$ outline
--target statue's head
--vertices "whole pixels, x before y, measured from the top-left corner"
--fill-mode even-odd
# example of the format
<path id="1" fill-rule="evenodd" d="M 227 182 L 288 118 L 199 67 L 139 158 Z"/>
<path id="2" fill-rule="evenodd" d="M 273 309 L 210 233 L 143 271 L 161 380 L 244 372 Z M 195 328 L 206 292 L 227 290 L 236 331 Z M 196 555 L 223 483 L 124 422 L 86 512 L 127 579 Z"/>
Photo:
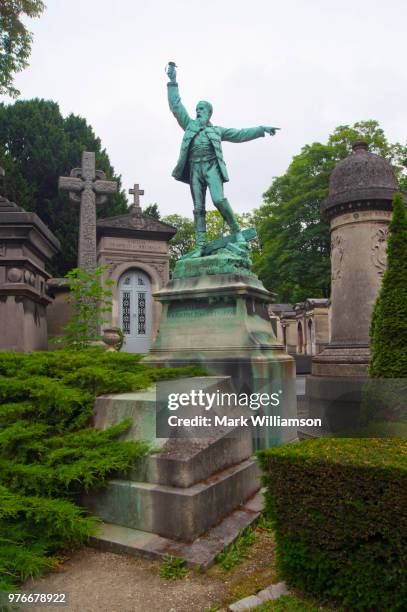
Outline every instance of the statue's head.
<path id="1" fill-rule="evenodd" d="M 196 117 L 201 123 L 206 124 L 209 122 L 212 115 L 213 109 L 212 104 L 206 101 L 199 101 L 196 107 Z"/>

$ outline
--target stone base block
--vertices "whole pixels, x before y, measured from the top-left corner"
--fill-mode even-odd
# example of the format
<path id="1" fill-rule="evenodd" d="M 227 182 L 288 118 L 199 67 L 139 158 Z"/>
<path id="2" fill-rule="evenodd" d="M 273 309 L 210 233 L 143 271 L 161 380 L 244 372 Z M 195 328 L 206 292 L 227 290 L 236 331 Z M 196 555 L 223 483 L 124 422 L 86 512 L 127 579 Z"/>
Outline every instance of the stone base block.
<path id="1" fill-rule="evenodd" d="M 107 488 L 100 492 L 85 495 L 82 502 L 89 511 L 106 522 L 154 533 L 164 537 L 190 542 L 205 532 L 250 497 L 260 488 L 259 479 L 259 469 L 255 459 L 248 459 L 188 488 L 173 487 L 125 480 L 113 480 L 109 482 Z"/>
<path id="2" fill-rule="evenodd" d="M 240 531 L 253 523 L 259 516 L 264 501 L 261 491 L 225 518 L 217 525 L 209 529 L 207 533 L 191 543 L 185 543 L 147 532 L 102 522 L 100 533 L 90 539 L 90 544 L 96 548 L 113 552 L 129 554 L 138 557 L 161 559 L 163 555 L 168 555 L 185 558 L 189 567 L 206 570 L 214 563 L 216 556 L 236 539 Z"/>
<path id="3" fill-rule="evenodd" d="M 130 471 L 127 476 L 130 480 L 147 482 L 153 484 L 160 484 L 175 487 L 189 487 L 208 478 L 213 474 L 237 464 L 251 456 L 253 451 L 251 432 L 249 428 L 236 428 L 231 438 L 225 433 L 213 439 L 203 438 L 188 439 L 182 438 L 168 440 L 160 453 L 148 456 L 141 462 L 138 468 Z"/>

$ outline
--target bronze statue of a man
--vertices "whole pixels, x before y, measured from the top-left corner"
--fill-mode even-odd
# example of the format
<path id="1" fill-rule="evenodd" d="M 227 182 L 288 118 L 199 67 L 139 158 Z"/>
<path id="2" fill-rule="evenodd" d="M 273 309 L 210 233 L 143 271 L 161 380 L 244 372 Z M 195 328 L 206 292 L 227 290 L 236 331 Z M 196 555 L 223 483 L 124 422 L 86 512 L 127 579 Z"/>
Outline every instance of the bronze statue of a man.
<path id="1" fill-rule="evenodd" d="M 178 162 L 172 174 L 176 179 L 190 184 L 194 207 L 194 221 L 196 244 L 196 250 L 189 256 L 198 257 L 202 255 L 206 237 L 205 204 L 206 191 L 208 187 L 213 202 L 230 228 L 231 232 L 236 234 L 237 241 L 245 242 L 244 238 L 240 233 L 240 226 L 228 201 L 224 196 L 223 183 L 229 180 L 221 146 L 221 140 L 239 143 L 262 137 L 267 133 L 274 136 L 278 128 L 267 126 L 260 126 L 252 128 L 241 129 L 225 128 L 213 125 L 210 121 L 213 109 L 211 104 L 206 101 L 199 101 L 196 107 L 196 119 L 191 118 L 181 101 L 176 80 L 176 66 L 174 62 L 170 62 L 167 66 L 167 74 L 170 80 L 167 85 L 168 89 L 168 98 L 170 109 L 185 132 L 181 146 Z"/>

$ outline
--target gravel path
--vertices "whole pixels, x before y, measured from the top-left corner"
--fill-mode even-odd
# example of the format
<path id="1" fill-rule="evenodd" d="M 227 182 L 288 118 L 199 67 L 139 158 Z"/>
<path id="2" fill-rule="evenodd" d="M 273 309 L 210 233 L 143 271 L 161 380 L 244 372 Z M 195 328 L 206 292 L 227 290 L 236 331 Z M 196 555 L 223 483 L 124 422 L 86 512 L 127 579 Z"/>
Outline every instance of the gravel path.
<path id="1" fill-rule="evenodd" d="M 21 590 L 27 592 L 58 593 L 67 592 L 68 605 L 24 606 L 24 610 L 49 611 L 58 609 L 62 612 L 203 612 L 222 600 L 224 589 L 222 582 L 210 580 L 204 575 L 193 573 L 181 580 L 165 580 L 159 577 L 160 562 L 107 553 L 85 547 L 73 553 L 69 560 L 64 563 L 58 571 L 50 573 L 43 579 L 27 582 Z"/>

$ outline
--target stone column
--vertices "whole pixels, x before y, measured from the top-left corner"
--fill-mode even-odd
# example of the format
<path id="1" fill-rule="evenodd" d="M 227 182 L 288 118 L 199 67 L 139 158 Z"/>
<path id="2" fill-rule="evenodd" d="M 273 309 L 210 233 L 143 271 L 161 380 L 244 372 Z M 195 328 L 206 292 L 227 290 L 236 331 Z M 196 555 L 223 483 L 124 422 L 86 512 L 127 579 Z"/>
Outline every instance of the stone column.
<path id="1" fill-rule="evenodd" d="M 369 332 L 372 310 L 379 292 L 386 263 L 386 248 L 388 228 L 392 213 L 392 198 L 398 187 L 394 173 L 389 163 L 380 156 L 370 153 L 365 142 L 359 141 L 354 144 L 352 154 L 337 165 L 331 174 L 329 196 L 321 203 L 321 216 L 330 223 L 331 239 L 331 339 L 327 347 L 312 359 L 312 375 L 307 378 L 306 386 L 310 415 L 322 417 L 328 429 L 339 430 L 354 421 L 359 409 L 363 384 L 366 380 L 369 357 Z"/>
<path id="2" fill-rule="evenodd" d="M 333 359 L 332 366 L 329 365 L 328 348 L 324 355 L 325 361 L 320 362 L 315 358 L 313 365 L 313 373 L 322 375 L 345 376 L 358 376 L 366 373 L 369 356 L 369 332 L 372 310 L 379 291 L 386 261 L 386 247 L 391 210 L 362 210 L 358 212 L 351 210 L 345 214 L 341 214 L 331 219 L 331 305 L 332 311 L 330 352 Z"/>

